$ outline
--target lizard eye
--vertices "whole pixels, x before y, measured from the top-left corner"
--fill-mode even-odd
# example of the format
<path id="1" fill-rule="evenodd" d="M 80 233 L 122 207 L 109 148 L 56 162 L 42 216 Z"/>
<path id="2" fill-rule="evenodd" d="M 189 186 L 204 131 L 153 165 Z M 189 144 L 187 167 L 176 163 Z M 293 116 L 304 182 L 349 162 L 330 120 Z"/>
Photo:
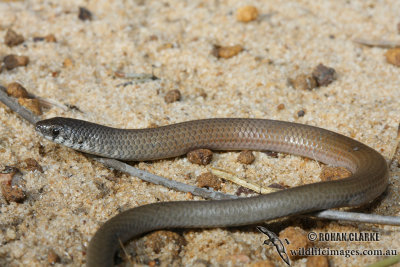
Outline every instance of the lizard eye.
<path id="1" fill-rule="evenodd" d="M 54 128 L 53 127 L 52 132 L 53 137 L 57 137 L 60 133 L 60 130 L 56 128 Z"/>

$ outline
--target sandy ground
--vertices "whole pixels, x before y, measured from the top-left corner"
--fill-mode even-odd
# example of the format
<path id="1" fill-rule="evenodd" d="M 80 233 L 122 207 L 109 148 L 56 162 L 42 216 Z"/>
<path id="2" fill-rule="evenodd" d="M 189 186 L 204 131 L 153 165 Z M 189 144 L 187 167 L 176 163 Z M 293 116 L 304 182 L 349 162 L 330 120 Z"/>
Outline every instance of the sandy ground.
<path id="1" fill-rule="evenodd" d="M 400 41 L 398 29 L 400 1 L 310 1 L 183 1 L 0 1 L 0 57 L 10 54 L 24 55 L 30 58 L 29 65 L 0 73 L 0 83 L 20 82 L 33 94 L 60 104 L 75 105 L 80 111 L 55 107 L 45 111 L 43 117 L 63 116 L 83 119 L 116 127 L 141 128 L 203 118 L 228 117 L 269 118 L 315 125 L 348 135 L 377 149 L 388 159 L 394 149 L 400 111 L 400 69 L 387 63 L 384 56 L 386 49 L 361 46 L 352 41 L 356 37 Z M 20 204 L 8 202 L 0 195 L 0 266 L 42 266 L 50 264 L 48 258 L 52 251 L 60 257 L 57 265 L 79 266 L 85 264 L 85 253 L 89 240 L 104 221 L 126 209 L 152 202 L 187 199 L 188 195 L 143 182 L 137 178 L 113 172 L 79 153 L 47 141 L 35 134 L 34 128 L 0 103 L 0 167 L 17 166 L 27 158 L 34 158 L 43 168 L 45 172 L 22 170 L 26 200 Z M 177 231 L 181 246 L 168 243 L 160 249 L 144 248 L 146 237 L 131 243 L 138 253 L 132 260 L 137 264 L 220 266 L 250 266 L 257 262 L 264 267 L 268 258 L 277 266 L 284 266 L 273 249 L 261 244 L 265 238 L 252 227 L 222 229 Z M 281 155 L 277 159 L 257 151 L 255 163 L 246 167 L 236 161 L 237 153 L 215 153 L 211 165 L 221 167 L 253 182 L 265 186 L 277 182 L 292 186 L 317 180 L 321 165 L 298 157 Z M 379 242 L 337 242 L 319 243 L 314 246 L 336 249 L 399 249 L 400 232 L 398 227 L 301 219 L 295 218 L 265 225 L 278 232 L 288 226 L 299 226 L 307 231 L 322 232 L 379 232 Z M 179 181 L 195 185 L 197 176 L 210 168 L 193 164 L 182 158 L 134 164 L 139 168 Z M 288 84 L 288 79 L 311 71 L 319 63 L 334 68 L 338 79 L 326 86 L 311 91 L 296 89 Z M 399 168 L 396 162 L 391 167 L 391 192 L 370 211 L 386 215 L 400 215 L 398 198 Z M 375 256 L 329 256 L 330 266 L 361 266 L 383 258 Z M 115 71 L 134 73 L 154 73 L 160 80 L 124 86 L 116 86 L 126 81 L 115 76 Z M 236 20 L 236 10 L 245 4 L 255 5 L 260 13 L 257 20 L 245 23 Z M 217 58 L 210 53 L 215 45 L 226 46 L 241 45 L 245 50 L 230 58 Z M 12 47 L 5 46 L 2 38 L 10 28 L 24 36 L 25 43 Z M 166 104 L 164 97 L 167 91 L 177 89 L 182 93 L 181 101 Z M 94 13 L 90 22 L 78 19 L 79 6 L 84 6 Z M 58 42 L 34 42 L 33 37 L 49 35 L 54 34 Z M 224 181 L 221 191 L 233 194 L 238 187 Z M 293 262 L 293 266 L 306 266 L 307 257 Z M 306 111 L 303 117 L 298 116 L 299 110 Z M 283 103 L 285 108 L 277 109 Z"/>

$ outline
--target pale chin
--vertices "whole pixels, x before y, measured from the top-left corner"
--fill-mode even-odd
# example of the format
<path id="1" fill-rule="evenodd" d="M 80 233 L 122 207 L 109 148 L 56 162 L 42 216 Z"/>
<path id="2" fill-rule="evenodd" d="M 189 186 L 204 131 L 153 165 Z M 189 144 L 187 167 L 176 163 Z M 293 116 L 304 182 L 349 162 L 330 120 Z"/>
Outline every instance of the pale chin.
<path id="1" fill-rule="evenodd" d="M 50 139 L 48 137 L 41 132 L 40 131 L 36 131 L 38 135 L 39 135 L 47 139 Z"/>

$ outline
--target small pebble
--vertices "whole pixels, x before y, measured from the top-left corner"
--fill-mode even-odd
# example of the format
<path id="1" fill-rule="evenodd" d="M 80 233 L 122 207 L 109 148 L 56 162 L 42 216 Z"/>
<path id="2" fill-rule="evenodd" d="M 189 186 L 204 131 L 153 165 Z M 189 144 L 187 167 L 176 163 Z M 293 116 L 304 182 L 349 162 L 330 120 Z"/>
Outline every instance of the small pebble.
<path id="1" fill-rule="evenodd" d="M 57 42 L 57 40 L 54 34 L 50 34 L 44 37 L 44 38 L 46 42 Z"/>
<path id="2" fill-rule="evenodd" d="M 54 265 L 56 263 L 60 262 L 60 258 L 53 249 L 50 249 L 48 252 L 47 256 L 48 262 L 49 264 Z"/>
<path id="3" fill-rule="evenodd" d="M 16 186 L 13 186 L 8 184 L 0 183 L 1 191 L 4 197 L 8 203 L 11 202 L 21 203 L 25 200 L 26 196 L 22 189 Z"/>
<path id="4" fill-rule="evenodd" d="M 248 5 L 249 6 L 244 6 L 240 8 L 237 9 L 236 16 L 237 21 L 244 22 L 249 22 L 254 20 L 257 19 L 258 15 L 258 11 L 256 7 Z"/>
<path id="5" fill-rule="evenodd" d="M 299 117 L 303 117 L 305 115 L 305 111 L 303 110 L 301 110 L 297 112 L 297 116 Z"/>
<path id="6" fill-rule="evenodd" d="M 18 103 L 28 109 L 36 115 L 42 115 L 42 112 L 40 104 L 38 100 L 36 99 L 19 98 L 18 101 Z"/>
<path id="7" fill-rule="evenodd" d="M 66 58 L 63 62 L 63 66 L 67 68 L 68 67 L 69 67 L 73 66 L 73 62 L 72 59 L 68 58 Z"/>
<path id="8" fill-rule="evenodd" d="M 291 243 L 289 244 L 285 244 L 286 248 L 287 251 L 294 250 L 299 250 L 297 249 L 302 248 L 306 249 L 310 247 L 311 243 L 307 237 L 307 232 L 306 232 L 302 229 L 298 227 L 293 227 L 291 226 L 286 228 L 279 233 L 279 238 L 280 238 L 282 242 L 286 243 L 285 240 L 286 238 Z M 291 260 L 299 258 L 299 256 L 295 256 L 290 253 L 288 253 L 288 255 Z"/>
<path id="9" fill-rule="evenodd" d="M 327 166 L 325 165 L 322 169 L 321 173 L 320 173 L 319 177 L 321 180 L 322 181 L 327 181 L 343 179 L 351 176 L 352 174 L 349 170 L 343 167 L 335 167 Z"/>
<path id="10" fill-rule="evenodd" d="M 172 90 L 168 91 L 164 97 L 165 102 L 168 103 L 172 103 L 178 101 L 180 101 L 181 97 L 181 95 L 180 91 L 176 89 L 177 90 Z"/>
<path id="11" fill-rule="evenodd" d="M 292 87 L 293 85 L 293 88 L 303 90 L 311 90 L 317 87 L 318 85 L 316 80 L 312 75 L 308 75 L 302 74 L 297 76 L 293 79 L 289 79 L 289 82 Z"/>
<path id="12" fill-rule="evenodd" d="M 211 150 L 207 149 L 195 149 L 197 150 L 190 151 L 187 155 L 187 159 L 192 163 L 198 164 L 201 165 L 207 165 L 211 162 L 213 154 L 213 153 Z"/>
<path id="13" fill-rule="evenodd" d="M 324 256 L 309 256 L 311 257 L 307 257 L 306 267 L 329 267 L 329 264 L 328 257 Z"/>
<path id="14" fill-rule="evenodd" d="M 277 108 L 278 111 L 285 109 L 285 105 L 282 103 L 278 105 Z"/>
<path id="15" fill-rule="evenodd" d="M 39 143 L 38 142 L 37 151 L 38 149 L 38 154 L 42 157 L 46 156 L 46 152 L 47 154 L 45 147 Z"/>
<path id="16" fill-rule="evenodd" d="M 7 85 L 7 94 L 10 96 L 17 98 L 28 98 L 29 96 L 29 95 L 26 89 L 20 84 L 16 82 L 13 82 Z"/>
<path id="17" fill-rule="evenodd" d="M 238 162 L 244 164 L 250 164 L 254 162 L 255 158 L 254 154 L 250 151 L 245 150 L 247 151 L 242 151 L 239 155 L 237 159 Z"/>
<path id="18" fill-rule="evenodd" d="M 28 158 L 24 160 L 19 167 L 28 171 L 38 171 L 43 173 L 43 169 L 42 167 L 35 159 L 31 158 Z"/>
<path id="19" fill-rule="evenodd" d="M 21 35 L 17 33 L 11 29 L 8 29 L 5 36 L 4 41 L 5 44 L 10 47 L 19 45 L 20 44 L 24 42 L 24 37 Z"/>
<path id="20" fill-rule="evenodd" d="M 89 10 L 84 7 L 79 7 L 79 13 L 78 18 L 83 21 L 88 20 L 92 20 L 92 14 Z"/>
<path id="21" fill-rule="evenodd" d="M 61 71 L 52 71 L 51 74 L 52 77 L 55 78 L 59 76 L 60 72 Z"/>
<path id="22" fill-rule="evenodd" d="M 49 35 L 42 37 L 34 37 L 33 40 L 35 42 L 43 41 L 50 42 L 57 42 L 57 40 L 55 36 L 53 35 L 55 34 L 49 34 Z"/>
<path id="23" fill-rule="evenodd" d="M 13 54 L 9 54 L 11 55 L 8 55 L 3 58 L 3 62 L 5 66 L 6 69 L 9 70 L 16 68 L 16 67 L 25 66 L 29 63 L 29 57 L 25 56 L 18 56 Z"/>
<path id="24" fill-rule="evenodd" d="M 215 190 L 220 190 L 221 188 L 221 182 L 219 178 L 211 173 L 212 172 L 207 172 L 202 174 L 197 177 L 197 186 L 202 188 L 204 187 L 208 188 L 212 188 Z"/>
<path id="25" fill-rule="evenodd" d="M 219 58 L 230 58 L 237 55 L 238 54 L 242 51 L 243 51 L 243 47 L 240 45 L 228 46 L 224 46 L 214 45 L 214 47 L 211 53 L 216 57 Z"/>
<path id="26" fill-rule="evenodd" d="M 187 192 L 185 195 L 185 199 L 188 200 L 193 200 L 193 194 L 191 192 Z"/>
<path id="27" fill-rule="evenodd" d="M 20 172 L 18 168 L 14 167 L 6 166 L 0 174 L 0 188 L 3 195 L 7 202 L 22 202 L 25 198 L 25 194 L 19 186 L 23 181 L 22 177 L 22 173 Z"/>
<path id="28" fill-rule="evenodd" d="M 155 267 L 159 265 L 159 261 L 155 260 L 152 260 L 148 262 L 148 266 L 151 267 Z"/>
<path id="29" fill-rule="evenodd" d="M 385 54 L 387 62 L 398 67 L 400 67 L 400 48 L 392 48 L 394 49 L 389 49 Z"/>
<path id="30" fill-rule="evenodd" d="M 315 67 L 312 73 L 312 74 L 316 81 L 319 87 L 320 86 L 324 86 L 328 85 L 333 82 L 336 78 L 336 73 L 335 69 L 328 67 L 322 64 L 320 64 L 316 67 Z"/>

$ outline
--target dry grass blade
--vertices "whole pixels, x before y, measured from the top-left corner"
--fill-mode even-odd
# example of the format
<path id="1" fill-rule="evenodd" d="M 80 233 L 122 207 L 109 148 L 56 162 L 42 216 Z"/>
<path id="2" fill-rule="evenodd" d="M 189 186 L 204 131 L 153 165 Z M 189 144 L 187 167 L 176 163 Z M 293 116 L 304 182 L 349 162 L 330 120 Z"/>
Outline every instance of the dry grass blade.
<path id="1" fill-rule="evenodd" d="M 228 180 L 243 187 L 247 188 L 261 194 L 266 194 L 274 192 L 279 190 L 277 190 L 272 188 L 264 188 L 258 185 L 251 183 L 248 182 L 238 177 L 231 173 L 221 169 L 214 167 L 212 167 L 210 171 L 211 171 L 211 173 L 226 180 Z"/>
<path id="2" fill-rule="evenodd" d="M 358 44 L 367 46 L 371 47 L 390 48 L 396 48 L 400 47 L 400 42 L 389 41 L 387 40 L 369 39 L 371 40 L 361 38 L 357 38 L 352 41 Z"/>

